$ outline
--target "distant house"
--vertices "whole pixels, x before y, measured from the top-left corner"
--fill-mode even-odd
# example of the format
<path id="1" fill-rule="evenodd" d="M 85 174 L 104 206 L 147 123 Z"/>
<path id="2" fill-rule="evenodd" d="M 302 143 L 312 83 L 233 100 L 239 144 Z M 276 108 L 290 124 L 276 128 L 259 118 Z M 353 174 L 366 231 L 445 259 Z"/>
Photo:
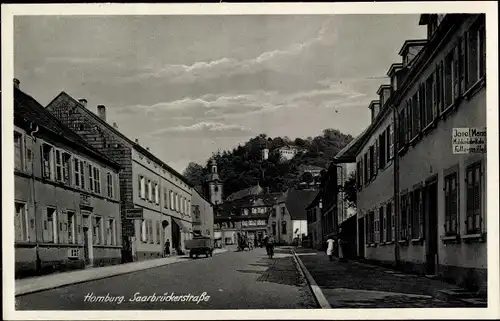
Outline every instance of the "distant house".
<path id="1" fill-rule="evenodd" d="M 275 236 L 276 241 L 280 243 L 292 244 L 295 239 L 301 240 L 308 235 L 307 220 L 307 213 L 306 208 L 311 203 L 318 193 L 317 189 L 300 189 L 291 188 L 281 195 L 281 197 L 277 199 L 277 203 L 274 207 L 274 210 L 268 220 L 268 225 L 269 233 Z"/>
<path id="2" fill-rule="evenodd" d="M 282 159 L 289 160 L 293 159 L 295 156 L 297 154 L 303 151 L 304 150 L 297 147 L 288 145 L 277 149 Z"/>
<path id="3" fill-rule="evenodd" d="M 262 240 L 268 229 L 268 217 L 270 216 L 275 205 L 282 193 L 267 193 L 269 194 L 251 195 L 232 201 L 226 201 L 217 208 L 217 214 L 215 218 L 215 227 L 216 239 L 219 239 L 223 245 L 231 245 L 236 243 L 237 239 L 237 233 L 241 233 L 247 235 L 249 239 L 253 239 Z"/>

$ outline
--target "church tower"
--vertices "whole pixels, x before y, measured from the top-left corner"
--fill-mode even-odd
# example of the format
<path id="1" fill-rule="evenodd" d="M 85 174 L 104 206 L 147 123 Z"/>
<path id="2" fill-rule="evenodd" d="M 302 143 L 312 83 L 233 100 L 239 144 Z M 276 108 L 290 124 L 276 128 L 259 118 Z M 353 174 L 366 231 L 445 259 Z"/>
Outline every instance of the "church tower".
<path id="1" fill-rule="evenodd" d="M 214 205 L 221 204 L 222 202 L 223 188 L 223 184 L 219 177 L 217 170 L 217 165 L 215 160 L 212 160 L 210 164 L 210 173 L 207 178 L 206 182 L 208 187 L 208 196 L 210 200 Z"/>

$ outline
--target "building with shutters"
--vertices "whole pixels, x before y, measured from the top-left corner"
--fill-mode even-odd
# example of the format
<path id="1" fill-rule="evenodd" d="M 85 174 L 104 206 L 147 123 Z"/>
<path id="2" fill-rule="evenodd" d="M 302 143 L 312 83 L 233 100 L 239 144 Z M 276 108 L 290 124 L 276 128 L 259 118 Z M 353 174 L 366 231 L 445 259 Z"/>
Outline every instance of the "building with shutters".
<path id="1" fill-rule="evenodd" d="M 402 63 L 393 64 L 388 73 L 392 85 L 380 87 L 378 100 L 371 103 L 372 121 L 368 128 L 336 156 L 336 161 L 357 163 L 358 257 L 399 265 L 405 269 L 423 274 L 438 275 L 474 290 L 485 290 L 487 269 L 486 250 L 486 148 L 485 14 L 423 14 L 419 23 L 428 29 L 427 39 L 406 41 L 401 49 Z M 395 171 L 396 156 L 399 166 Z M 394 124 L 398 129 L 395 133 Z"/>
<path id="2" fill-rule="evenodd" d="M 151 259 L 163 256 L 166 241 L 170 241 L 170 254 L 184 253 L 184 242 L 192 237 L 191 196 L 193 192 L 193 188 L 184 177 L 153 154 L 148 148 L 141 145 L 138 140 L 132 141 L 119 131 L 116 123 L 110 125 L 106 118 L 106 106 L 98 105 L 96 114 L 88 108 L 85 98 L 78 101 L 62 91 L 46 108 L 63 123 L 74 131 L 95 149 L 122 166 L 120 177 L 122 242 L 123 246 L 122 258 L 124 262 Z"/>
<path id="3" fill-rule="evenodd" d="M 192 197 L 192 216 L 193 234 L 199 234 L 210 237 L 213 242 L 214 238 L 214 205 L 206 198 L 199 192 L 195 189 L 193 189 L 191 197 Z"/>
<path id="4" fill-rule="evenodd" d="M 16 78 L 14 90 L 14 151 L 15 229 L 15 269 L 16 277 L 73 269 L 121 263 L 122 240 L 121 235 L 119 171 L 120 166 L 93 148 L 74 132 L 58 120 L 33 98 L 19 89 L 19 82 Z"/>

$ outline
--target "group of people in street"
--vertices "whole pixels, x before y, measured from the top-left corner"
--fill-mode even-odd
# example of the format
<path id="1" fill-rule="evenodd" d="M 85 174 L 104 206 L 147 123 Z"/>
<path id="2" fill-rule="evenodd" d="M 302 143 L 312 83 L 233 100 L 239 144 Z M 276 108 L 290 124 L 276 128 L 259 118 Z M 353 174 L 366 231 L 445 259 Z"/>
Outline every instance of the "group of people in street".
<path id="1" fill-rule="evenodd" d="M 340 236 L 339 238 L 338 236 L 337 241 L 332 237 L 334 236 L 330 235 L 329 235 L 327 240 L 326 243 L 327 246 L 326 253 L 329 258 L 330 261 L 333 261 L 334 252 L 335 248 L 335 244 L 337 243 L 338 247 L 338 253 L 339 261 L 343 262 L 347 261 L 347 259 L 344 254 L 344 249 L 345 243 Z"/>

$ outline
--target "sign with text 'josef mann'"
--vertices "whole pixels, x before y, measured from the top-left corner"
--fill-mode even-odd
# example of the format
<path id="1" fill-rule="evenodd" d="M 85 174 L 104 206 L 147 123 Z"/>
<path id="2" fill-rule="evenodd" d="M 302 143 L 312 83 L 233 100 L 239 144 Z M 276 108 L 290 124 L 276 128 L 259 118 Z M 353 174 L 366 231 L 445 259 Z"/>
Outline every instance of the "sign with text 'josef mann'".
<path id="1" fill-rule="evenodd" d="M 486 127 L 477 127 L 475 128 L 453 128 L 452 137 L 452 142 L 453 154 L 463 154 L 482 153 L 486 153 Z"/>

